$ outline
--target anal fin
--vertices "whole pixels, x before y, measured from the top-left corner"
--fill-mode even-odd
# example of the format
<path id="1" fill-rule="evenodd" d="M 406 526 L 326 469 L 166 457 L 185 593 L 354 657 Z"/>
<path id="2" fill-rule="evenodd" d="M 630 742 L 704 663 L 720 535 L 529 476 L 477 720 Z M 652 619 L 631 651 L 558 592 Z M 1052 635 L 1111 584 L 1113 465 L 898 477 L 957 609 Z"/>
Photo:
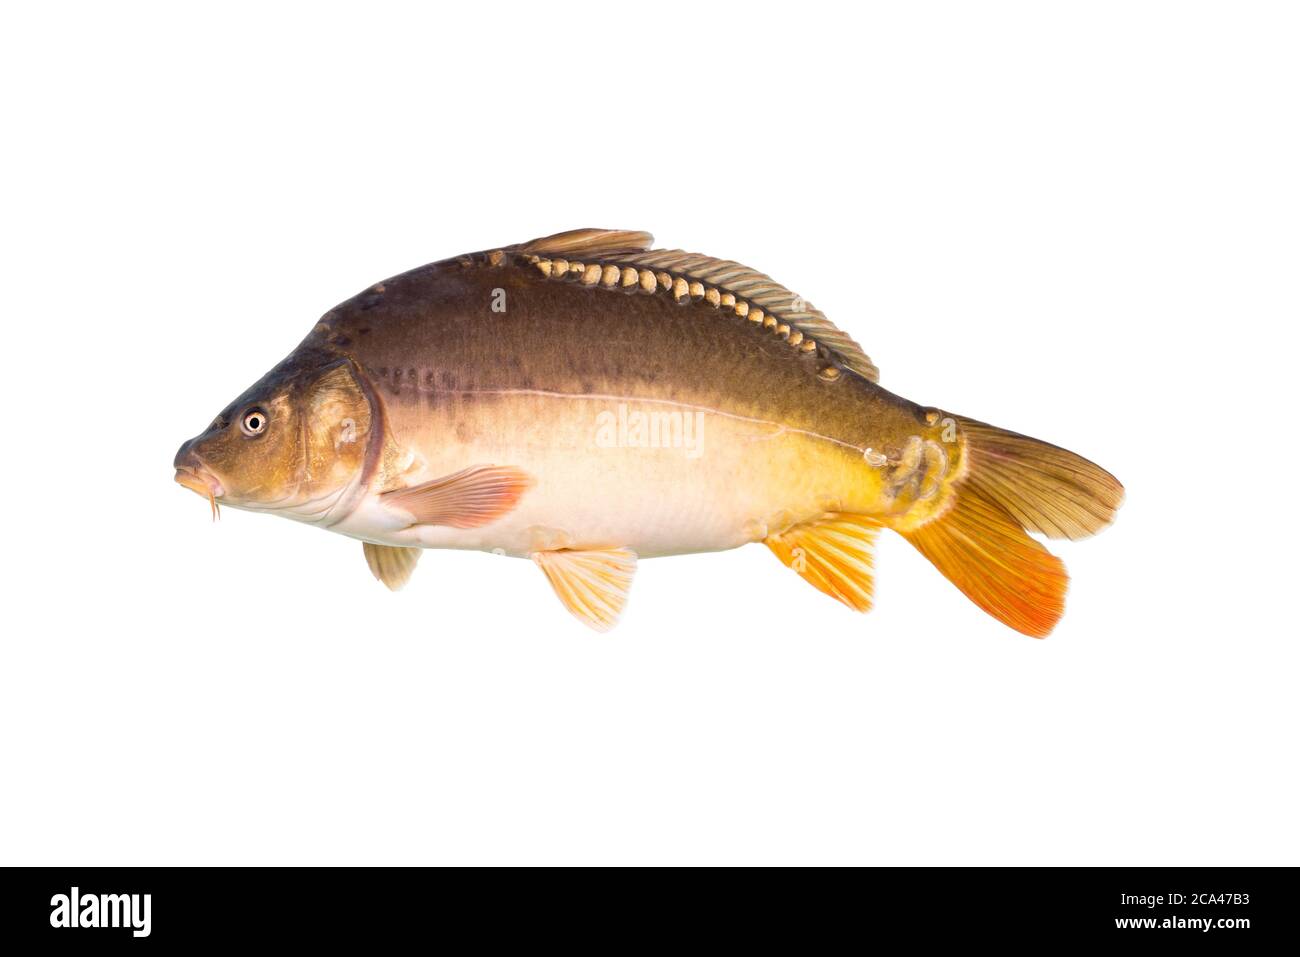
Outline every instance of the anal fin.
<path id="1" fill-rule="evenodd" d="M 627 596 L 636 568 L 637 555 L 626 547 L 594 550 L 562 550 L 535 552 L 531 557 L 546 575 L 556 594 L 571 613 L 589 627 L 602 632 L 613 628 L 626 603 Z"/>
<path id="2" fill-rule="evenodd" d="M 407 583 L 421 554 L 421 548 L 389 546 L 363 542 L 364 553 L 368 565 L 374 577 L 393 591 L 397 591 Z"/>
<path id="3" fill-rule="evenodd" d="M 818 520 L 797 525 L 782 533 L 770 536 L 764 542 L 780 560 L 819 590 L 857 611 L 866 612 L 872 607 L 873 589 L 874 548 L 880 525 L 868 517 L 836 512 Z"/>

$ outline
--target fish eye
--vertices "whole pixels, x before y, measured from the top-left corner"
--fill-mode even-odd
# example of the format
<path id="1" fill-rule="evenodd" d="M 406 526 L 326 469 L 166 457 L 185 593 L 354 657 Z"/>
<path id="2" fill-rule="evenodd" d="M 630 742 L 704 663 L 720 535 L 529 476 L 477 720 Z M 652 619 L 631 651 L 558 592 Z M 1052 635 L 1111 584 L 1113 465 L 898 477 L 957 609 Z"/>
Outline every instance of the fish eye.
<path id="1" fill-rule="evenodd" d="M 241 422 L 241 427 L 244 433 L 251 436 L 256 435 L 265 430 L 268 419 L 267 414 L 262 410 L 257 407 L 246 412 Z"/>

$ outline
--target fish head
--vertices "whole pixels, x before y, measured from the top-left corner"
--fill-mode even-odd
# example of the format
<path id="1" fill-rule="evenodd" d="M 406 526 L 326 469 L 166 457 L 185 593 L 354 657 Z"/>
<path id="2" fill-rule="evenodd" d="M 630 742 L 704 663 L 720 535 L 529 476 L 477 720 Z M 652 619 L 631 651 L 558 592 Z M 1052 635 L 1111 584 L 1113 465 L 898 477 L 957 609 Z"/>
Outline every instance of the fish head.
<path id="1" fill-rule="evenodd" d="M 215 515 L 218 503 L 254 511 L 266 511 L 309 522 L 323 521 L 348 490 L 363 479 L 373 417 L 370 399 L 350 361 L 335 354 L 294 353 L 228 405 L 203 432 L 182 444 L 175 457 L 176 482 L 210 500 Z"/>

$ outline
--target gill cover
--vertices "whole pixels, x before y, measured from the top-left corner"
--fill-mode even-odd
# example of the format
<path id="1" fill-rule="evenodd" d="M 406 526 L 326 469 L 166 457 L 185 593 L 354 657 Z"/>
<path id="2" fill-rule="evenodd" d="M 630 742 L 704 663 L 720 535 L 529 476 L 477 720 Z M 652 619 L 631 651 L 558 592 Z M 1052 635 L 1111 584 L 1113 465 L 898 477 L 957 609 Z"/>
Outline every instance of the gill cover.
<path id="1" fill-rule="evenodd" d="M 350 362 L 343 360 L 328 369 L 309 385 L 305 399 L 303 482 L 308 497 L 313 497 L 347 485 L 364 468 L 372 424 L 372 414 L 369 400 L 357 380 Z"/>

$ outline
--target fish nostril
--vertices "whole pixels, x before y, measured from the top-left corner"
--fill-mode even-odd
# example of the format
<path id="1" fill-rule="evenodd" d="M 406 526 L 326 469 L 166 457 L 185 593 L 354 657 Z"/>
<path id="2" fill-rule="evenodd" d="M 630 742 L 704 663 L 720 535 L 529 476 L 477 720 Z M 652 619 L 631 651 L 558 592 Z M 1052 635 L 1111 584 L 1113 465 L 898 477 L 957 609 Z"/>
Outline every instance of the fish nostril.
<path id="1" fill-rule="evenodd" d="M 180 446 L 173 460 L 173 468 L 203 474 L 210 471 L 195 449 L 202 437 L 192 438 Z"/>
<path id="2" fill-rule="evenodd" d="M 173 468 L 191 467 L 197 462 L 192 450 L 195 440 L 191 439 L 182 444 L 174 457 L 173 464 Z"/>

